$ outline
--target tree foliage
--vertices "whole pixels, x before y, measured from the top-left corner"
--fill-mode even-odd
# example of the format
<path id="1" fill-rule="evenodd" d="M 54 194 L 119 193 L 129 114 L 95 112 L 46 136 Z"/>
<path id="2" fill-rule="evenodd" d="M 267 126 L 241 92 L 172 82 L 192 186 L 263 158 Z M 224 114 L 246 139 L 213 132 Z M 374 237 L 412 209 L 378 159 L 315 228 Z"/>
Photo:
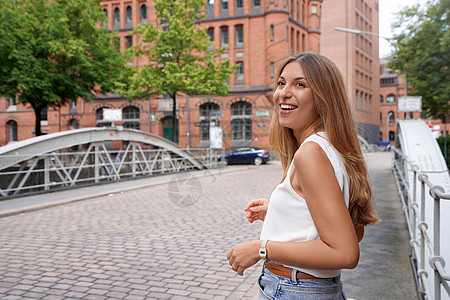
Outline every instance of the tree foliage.
<path id="1" fill-rule="evenodd" d="M 427 3 L 426 7 L 422 8 L 418 5 L 406 8 L 397 14 L 397 19 L 393 26 L 399 33 L 394 36 L 393 41 L 395 48 L 391 62 L 389 66 L 400 73 L 406 72 L 410 95 L 422 96 L 423 109 L 429 116 L 442 119 L 449 111 L 450 89 L 450 71 L 449 67 L 450 43 L 449 21 L 450 4 L 450 0 L 432 0 Z"/>
<path id="2" fill-rule="evenodd" d="M 133 68 L 130 80 L 123 81 L 119 88 L 119 93 L 128 98 L 141 97 L 147 97 L 151 95 L 168 95 L 172 100 L 173 107 L 172 114 L 173 118 L 172 128 L 175 136 L 176 130 L 176 105 L 178 93 L 193 94 L 208 94 L 227 95 L 229 90 L 228 80 L 236 68 L 230 67 L 229 60 L 219 61 L 218 57 L 224 52 L 220 49 L 214 49 L 213 44 L 209 39 L 205 29 L 199 27 L 196 22 L 204 17 L 205 0 L 155 0 L 154 4 L 157 14 L 158 24 L 148 24 L 144 26 L 138 25 L 133 32 L 141 37 L 141 44 L 130 48 L 134 57 L 146 57 L 149 61 L 148 65 Z"/>
<path id="3" fill-rule="evenodd" d="M 78 97 L 90 100 L 96 94 L 110 92 L 115 86 L 115 78 L 125 66 L 126 62 L 122 54 L 114 51 L 111 41 L 114 37 L 108 33 L 107 29 L 96 26 L 106 18 L 98 0 L 0 0 L 0 95 L 13 98 L 17 95 L 20 102 L 30 104 L 35 111 L 36 121 L 35 134 L 41 135 L 40 116 L 41 110 L 48 107 L 64 105 L 68 101 L 76 101 Z"/>

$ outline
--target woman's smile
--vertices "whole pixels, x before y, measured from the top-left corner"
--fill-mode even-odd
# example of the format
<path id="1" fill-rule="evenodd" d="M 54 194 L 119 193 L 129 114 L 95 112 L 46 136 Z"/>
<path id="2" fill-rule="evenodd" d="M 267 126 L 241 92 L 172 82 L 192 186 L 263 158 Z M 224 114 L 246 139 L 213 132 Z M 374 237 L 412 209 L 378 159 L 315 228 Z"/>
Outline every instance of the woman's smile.
<path id="1" fill-rule="evenodd" d="M 280 108 L 280 114 L 289 114 L 296 110 L 299 107 L 296 105 L 291 104 L 283 102 L 279 104 Z"/>

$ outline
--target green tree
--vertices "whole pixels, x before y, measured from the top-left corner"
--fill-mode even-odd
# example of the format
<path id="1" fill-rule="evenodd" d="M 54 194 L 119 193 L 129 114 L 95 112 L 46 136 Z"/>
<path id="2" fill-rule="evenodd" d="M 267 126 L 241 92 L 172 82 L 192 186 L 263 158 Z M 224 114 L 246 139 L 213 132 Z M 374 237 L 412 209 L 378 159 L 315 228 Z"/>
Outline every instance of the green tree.
<path id="1" fill-rule="evenodd" d="M 449 29 L 450 19 L 450 0 L 431 0 L 423 8 L 418 5 L 406 8 L 398 13 L 396 22 L 393 25 L 393 29 L 400 33 L 395 35 L 392 41 L 395 48 L 390 66 L 392 68 L 400 73 L 406 72 L 408 85 L 413 88 L 408 91 L 410 95 L 422 96 L 423 109 L 427 115 L 439 119 L 444 119 L 449 110 L 450 90 L 450 70 L 449 66 L 450 42 L 450 34 Z"/>
<path id="2" fill-rule="evenodd" d="M 213 43 L 209 39 L 205 29 L 200 28 L 196 23 L 204 17 L 205 0 L 155 0 L 154 4 L 157 14 L 158 24 L 147 24 L 143 26 L 139 25 L 135 28 L 134 33 L 140 35 L 142 43 L 132 48 L 131 51 L 135 57 L 147 57 L 150 63 L 141 67 L 134 67 L 129 81 L 122 81 L 119 87 L 119 93 L 128 98 L 141 97 L 147 97 L 151 95 L 168 95 L 172 100 L 173 107 L 172 112 L 172 128 L 174 136 L 174 141 L 177 141 L 176 130 L 177 115 L 176 110 L 177 97 L 178 93 L 193 94 L 208 94 L 227 95 L 229 90 L 228 80 L 236 68 L 230 67 L 229 60 L 219 61 L 218 57 L 224 52 L 220 49 L 213 50 Z"/>
<path id="3" fill-rule="evenodd" d="M 87 100 L 93 99 L 94 95 L 111 91 L 115 86 L 115 78 L 127 63 L 120 52 L 115 52 L 111 40 L 115 37 L 109 34 L 106 28 L 96 26 L 105 20 L 105 15 L 98 0 L 0 0 L 0 95 L 8 98 L 18 96 L 20 103 L 29 103 L 34 110 L 36 119 L 35 128 L 35 135 L 41 135 L 41 112 L 44 108 L 61 106 L 70 101 L 76 101 L 79 96 Z"/>

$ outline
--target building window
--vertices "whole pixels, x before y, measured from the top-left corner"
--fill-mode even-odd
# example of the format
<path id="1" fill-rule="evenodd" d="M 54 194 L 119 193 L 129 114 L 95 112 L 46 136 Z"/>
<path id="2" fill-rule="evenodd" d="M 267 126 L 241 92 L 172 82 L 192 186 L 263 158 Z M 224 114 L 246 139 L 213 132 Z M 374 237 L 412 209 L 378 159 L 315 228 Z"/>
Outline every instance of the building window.
<path id="1" fill-rule="evenodd" d="M 236 79 L 236 83 L 240 83 L 242 84 L 244 80 L 244 67 L 243 62 L 238 62 L 237 64 Z"/>
<path id="2" fill-rule="evenodd" d="M 48 108 L 43 108 L 41 111 L 41 121 L 48 121 Z"/>
<path id="3" fill-rule="evenodd" d="M 231 115 L 232 119 L 231 123 L 232 127 L 231 138 L 232 141 L 252 141 L 252 122 L 251 118 L 252 114 L 252 105 L 247 102 L 240 101 L 232 104 L 231 109 Z"/>
<path id="4" fill-rule="evenodd" d="M 270 74 L 271 78 L 274 78 L 274 62 L 271 62 L 270 65 Z"/>
<path id="5" fill-rule="evenodd" d="M 214 8 L 214 0 L 208 0 L 207 7 L 207 11 L 209 12 L 213 12 Z"/>
<path id="6" fill-rule="evenodd" d="M 209 38 L 209 40 L 213 42 L 214 40 L 214 29 L 213 27 L 209 27 L 207 31 L 207 34 Z"/>
<path id="7" fill-rule="evenodd" d="M 396 98 L 394 94 L 389 94 L 386 98 L 386 103 L 394 103 L 396 102 Z"/>
<path id="8" fill-rule="evenodd" d="M 243 6 L 243 0 L 236 0 L 236 8 L 242 8 Z"/>
<path id="9" fill-rule="evenodd" d="M 359 101 L 360 99 L 359 105 L 359 107 L 362 111 L 363 109 L 363 103 L 364 97 L 363 99 L 364 95 L 364 94 L 361 90 L 360 95 Z"/>
<path id="10" fill-rule="evenodd" d="M 131 36 L 127 36 L 126 39 L 126 48 L 128 48 L 132 47 L 133 43 L 132 41 L 132 37 Z"/>
<path id="11" fill-rule="evenodd" d="M 103 112 L 104 108 L 100 108 L 96 110 L 96 127 L 111 127 L 112 123 L 109 121 L 103 121 Z"/>
<path id="12" fill-rule="evenodd" d="M 75 119 L 71 119 L 69 122 L 69 126 L 71 130 L 73 130 L 78 129 L 79 125 L 77 120 Z"/>
<path id="13" fill-rule="evenodd" d="M 200 106 L 200 117 L 206 117 L 206 118 L 210 117 L 211 113 L 212 112 L 216 112 L 220 110 L 220 109 L 219 105 L 214 103 L 208 102 L 209 103 L 205 103 Z"/>
<path id="14" fill-rule="evenodd" d="M 238 25 L 237 27 L 236 25 L 236 48 L 243 48 L 244 46 L 243 27 L 242 25 Z"/>
<path id="15" fill-rule="evenodd" d="M 114 26 L 119 27 L 120 27 L 120 10 L 117 6 L 114 10 Z"/>
<path id="16" fill-rule="evenodd" d="M 240 101 L 231 105 L 231 116 L 246 116 L 251 118 L 252 112 L 252 107 L 251 103 L 246 102 L 242 101 Z"/>
<path id="17" fill-rule="evenodd" d="M 359 105 L 358 107 L 359 101 L 359 92 L 360 91 L 356 90 L 355 97 L 355 107 L 358 111 Z"/>
<path id="18" fill-rule="evenodd" d="M 105 7 L 105 9 L 103 9 L 103 11 L 106 17 L 106 21 L 102 22 L 103 27 L 107 27 L 108 23 L 108 11 Z"/>
<path id="19" fill-rule="evenodd" d="M 270 41 L 274 41 L 274 26 L 272 23 L 270 26 Z"/>
<path id="20" fill-rule="evenodd" d="M 317 6 L 316 5 L 312 5 L 311 8 L 311 14 L 317 14 Z"/>
<path id="21" fill-rule="evenodd" d="M 383 104 L 384 99 L 382 94 L 381 96 L 380 94 L 380 104 Z"/>
<path id="22" fill-rule="evenodd" d="M 388 123 L 390 127 L 392 125 L 395 124 L 395 115 L 394 111 L 389 111 L 387 116 L 388 118 Z"/>
<path id="23" fill-rule="evenodd" d="M 200 121 L 205 122 L 203 123 L 208 123 L 208 125 L 219 125 L 215 123 L 215 118 L 211 119 L 211 113 L 220 111 L 220 108 L 218 104 L 212 103 L 208 102 L 210 103 L 205 103 L 200 106 Z M 209 126 L 203 126 L 201 127 L 200 128 L 200 140 L 209 140 Z"/>
<path id="24" fill-rule="evenodd" d="M 229 44 L 228 37 L 228 27 L 222 27 L 221 32 L 221 47 L 226 48 L 224 47 L 228 47 L 228 42 Z"/>
<path id="25" fill-rule="evenodd" d="M 389 141 L 395 141 L 395 132 L 393 131 L 389 131 Z"/>
<path id="26" fill-rule="evenodd" d="M 221 0 L 221 4 L 222 10 L 228 10 L 228 0 Z"/>
<path id="27" fill-rule="evenodd" d="M 130 26 L 132 25 L 132 10 L 131 6 L 128 6 L 126 10 L 126 24 Z"/>
<path id="28" fill-rule="evenodd" d="M 259 7 L 260 5 L 260 0 L 253 0 L 253 6 L 255 7 Z"/>
<path id="29" fill-rule="evenodd" d="M 8 134 L 8 141 L 16 141 L 18 140 L 17 123 L 16 121 L 12 120 L 7 122 Z"/>
<path id="30" fill-rule="evenodd" d="M 14 98 L 9 98 L 8 102 L 9 100 L 9 106 L 15 106 L 16 104 L 16 99 Z"/>
<path id="31" fill-rule="evenodd" d="M 124 108 L 123 108 L 122 112 L 123 122 L 123 127 L 126 128 L 140 129 L 140 115 L 139 108 L 138 108 L 134 106 L 128 106 Z"/>
<path id="32" fill-rule="evenodd" d="M 143 24 L 147 22 L 147 8 L 145 4 L 143 4 L 140 9 L 141 14 L 140 17 L 140 23 Z"/>

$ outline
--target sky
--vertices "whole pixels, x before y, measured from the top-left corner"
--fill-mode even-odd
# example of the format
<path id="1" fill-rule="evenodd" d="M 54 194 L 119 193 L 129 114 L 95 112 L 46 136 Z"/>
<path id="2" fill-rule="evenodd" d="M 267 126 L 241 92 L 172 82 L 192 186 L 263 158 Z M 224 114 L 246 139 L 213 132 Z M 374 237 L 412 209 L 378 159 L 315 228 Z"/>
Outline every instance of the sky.
<path id="1" fill-rule="evenodd" d="M 379 34 L 380 36 L 389 38 L 392 37 L 391 28 L 391 24 L 395 18 L 394 14 L 402 10 L 404 7 L 419 4 L 423 5 L 426 4 L 427 0 L 379 0 Z M 380 37 L 379 46 L 379 58 L 388 57 L 391 51 L 391 46 L 387 41 Z"/>

